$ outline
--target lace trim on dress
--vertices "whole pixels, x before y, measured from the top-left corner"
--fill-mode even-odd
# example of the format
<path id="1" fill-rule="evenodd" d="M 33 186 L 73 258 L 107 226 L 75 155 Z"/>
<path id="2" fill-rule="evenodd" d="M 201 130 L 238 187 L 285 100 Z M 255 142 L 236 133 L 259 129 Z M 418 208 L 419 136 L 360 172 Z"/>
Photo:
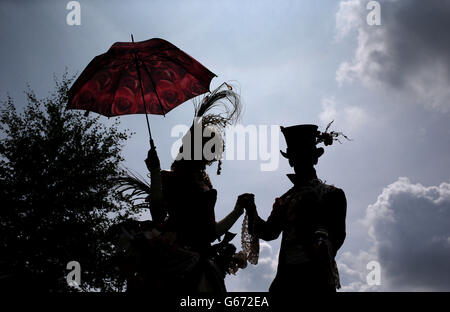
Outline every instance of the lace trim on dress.
<path id="1" fill-rule="evenodd" d="M 241 234 L 241 245 L 247 261 L 255 266 L 258 262 L 260 245 L 259 247 L 259 239 L 256 237 L 250 234 L 249 229 L 249 225 L 248 216 L 246 212 L 242 225 Z"/>

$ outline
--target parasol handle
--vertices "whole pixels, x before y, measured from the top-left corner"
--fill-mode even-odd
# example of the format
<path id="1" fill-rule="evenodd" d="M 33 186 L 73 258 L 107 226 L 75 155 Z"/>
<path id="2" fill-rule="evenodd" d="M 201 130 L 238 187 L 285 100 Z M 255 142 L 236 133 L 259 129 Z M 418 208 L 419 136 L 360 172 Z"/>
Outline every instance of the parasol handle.
<path id="1" fill-rule="evenodd" d="M 140 85 L 142 99 L 144 106 L 145 114 L 147 125 L 148 130 L 150 139 L 150 146 L 153 150 L 155 147 L 152 137 L 149 122 L 147 110 L 147 107 L 145 101 L 144 94 L 140 72 L 139 64 L 136 53 L 134 51 L 134 56 L 136 68 L 137 73 Z M 134 42 L 134 38 L 132 34 L 131 33 L 131 37 L 133 44 Z"/>

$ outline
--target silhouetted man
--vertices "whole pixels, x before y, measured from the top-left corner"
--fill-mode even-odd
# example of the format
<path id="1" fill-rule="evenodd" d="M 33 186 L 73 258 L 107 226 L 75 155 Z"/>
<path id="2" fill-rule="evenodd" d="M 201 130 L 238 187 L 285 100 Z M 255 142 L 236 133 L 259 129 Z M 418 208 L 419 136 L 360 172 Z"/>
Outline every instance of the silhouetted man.
<path id="1" fill-rule="evenodd" d="M 322 142 L 330 146 L 340 133 L 334 132 L 319 132 L 316 125 L 299 125 L 290 127 L 280 127 L 287 144 L 287 151 L 280 153 L 289 160 L 290 166 L 294 168 L 295 174 L 287 174 L 294 186 L 274 202 L 272 211 L 266 222 L 258 216 L 254 203 L 247 211 L 249 218 L 249 230 L 252 235 L 267 241 L 274 240 L 283 232 L 282 237 L 277 274 L 268 291 L 285 293 L 296 291 L 335 292 L 336 288 L 340 288 L 338 271 L 334 259 L 345 238 L 346 197 L 341 189 L 325 184 L 317 178 L 314 167 L 317 163 L 319 158 L 324 152 L 324 148 L 317 148 L 316 145 Z"/>

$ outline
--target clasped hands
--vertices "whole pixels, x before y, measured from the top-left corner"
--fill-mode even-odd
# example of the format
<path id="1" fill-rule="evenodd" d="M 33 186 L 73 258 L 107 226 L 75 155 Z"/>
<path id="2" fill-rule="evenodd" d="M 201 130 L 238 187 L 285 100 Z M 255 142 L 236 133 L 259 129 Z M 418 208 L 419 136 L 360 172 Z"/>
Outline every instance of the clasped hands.
<path id="1" fill-rule="evenodd" d="M 256 207 L 254 199 L 254 194 L 250 193 L 245 193 L 238 196 L 235 207 L 234 209 L 240 213 L 238 214 L 242 214 L 245 210 L 248 214 L 252 214 L 256 212 Z"/>

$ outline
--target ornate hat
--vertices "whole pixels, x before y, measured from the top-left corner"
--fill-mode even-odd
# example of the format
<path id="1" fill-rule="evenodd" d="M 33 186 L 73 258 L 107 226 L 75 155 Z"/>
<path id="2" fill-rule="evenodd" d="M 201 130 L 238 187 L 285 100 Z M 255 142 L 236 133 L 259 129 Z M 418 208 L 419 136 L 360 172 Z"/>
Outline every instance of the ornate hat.
<path id="1" fill-rule="evenodd" d="M 327 126 L 325 132 L 320 132 L 317 125 L 309 124 L 298 125 L 287 127 L 279 127 L 285 138 L 287 146 L 286 152 L 280 151 L 283 156 L 288 159 L 293 159 L 302 156 L 313 156 L 315 160 L 313 164 L 316 164 L 319 157 L 323 155 L 324 151 L 323 147 L 317 148 L 316 145 L 323 142 L 325 146 L 331 145 L 335 140 L 340 142 L 338 138 L 341 135 L 348 139 L 343 133 L 334 131 L 328 132 L 329 128 L 333 122 L 332 120 Z"/>
<path id="2" fill-rule="evenodd" d="M 316 146 L 317 142 L 317 139 L 320 134 L 320 132 L 317 125 L 307 124 L 298 125 L 287 127 L 280 127 L 281 131 L 284 135 L 287 146 L 286 152 L 280 151 L 282 155 L 286 158 L 290 159 L 295 157 L 301 154 L 305 154 L 318 153 Z M 320 157 L 324 152 L 322 148 L 317 157 Z"/>
<path id="3" fill-rule="evenodd" d="M 222 154 L 225 148 L 224 139 L 224 131 L 226 126 L 234 124 L 238 121 L 241 111 L 241 104 L 239 94 L 235 93 L 231 85 L 227 83 L 223 83 L 217 88 L 208 94 L 199 102 L 194 101 L 195 112 L 192 126 L 183 138 L 179 153 L 176 160 L 180 159 L 180 156 L 187 155 L 189 159 L 195 159 L 195 152 L 197 143 L 202 154 L 204 144 L 211 139 L 215 139 L 216 144 L 211 145 L 211 149 L 212 159 L 207 159 L 207 165 L 212 164 L 215 160 L 219 160 L 218 174 L 220 174 Z M 200 138 L 195 137 L 195 127 L 200 133 Z M 205 129 L 209 137 L 205 138 L 202 135 Z M 190 147 L 189 152 L 182 152 L 186 147 Z"/>

